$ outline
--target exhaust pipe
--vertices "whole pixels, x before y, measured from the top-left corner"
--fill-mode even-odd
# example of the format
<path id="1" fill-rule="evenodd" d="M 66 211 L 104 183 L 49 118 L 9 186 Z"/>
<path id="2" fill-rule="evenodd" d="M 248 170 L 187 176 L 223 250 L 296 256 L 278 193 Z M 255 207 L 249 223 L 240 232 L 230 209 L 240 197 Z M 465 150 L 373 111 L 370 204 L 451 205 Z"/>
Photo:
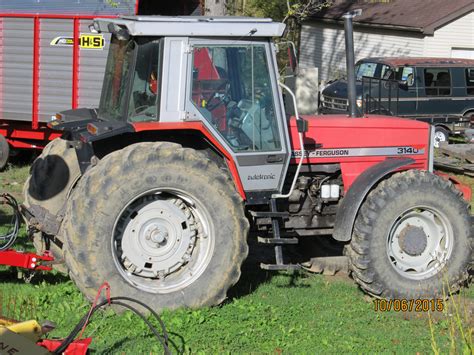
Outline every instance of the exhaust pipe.
<path id="1" fill-rule="evenodd" d="M 356 88 L 355 65 L 354 45 L 353 36 L 353 18 L 362 14 L 362 9 L 358 9 L 350 12 L 345 13 L 343 16 L 344 20 L 345 38 L 346 61 L 347 81 L 348 96 L 349 112 L 349 117 L 361 117 L 361 114 L 357 114 L 356 97 Z"/>

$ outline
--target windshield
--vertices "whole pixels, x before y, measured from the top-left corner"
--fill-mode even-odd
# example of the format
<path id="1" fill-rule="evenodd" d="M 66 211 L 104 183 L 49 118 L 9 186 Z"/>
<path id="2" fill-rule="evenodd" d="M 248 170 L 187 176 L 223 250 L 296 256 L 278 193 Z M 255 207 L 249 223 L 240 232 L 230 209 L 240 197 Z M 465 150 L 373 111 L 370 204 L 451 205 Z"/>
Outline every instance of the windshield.
<path id="1" fill-rule="evenodd" d="M 158 107 L 157 100 L 159 95 L 160 71 L 158 69 L 160 40 L 155 38 L 137 38 L 138 49 L 136 52 L 136 58 L 131 80 L 131 86 L 130 95 L 127 112 L 128 120 L 134 122 L 156 120 Z"/>
<path id="2" fill-rule="evenodd" d="M 385 76 L 387 72 L 390 68 L 389 66 L 379 63 L 363 62 L 364 63 L 360 63 L 355 66 L 355 71 L 357 80 L 362 80 L 362 76 L 376 78 L 381 78 Z"/>
<path id="3" fill-rule="evenodd" d="M 131 63 L 133 59 L 135 44 L 134 40 L 119 40 L 113 35 L 111 42 L 106 67 L 103 86 L 99 108 L 98 117 L 107 120 L 121 120 L 124 116 L 124 112 L 127 102 L 127 84 Z"/>

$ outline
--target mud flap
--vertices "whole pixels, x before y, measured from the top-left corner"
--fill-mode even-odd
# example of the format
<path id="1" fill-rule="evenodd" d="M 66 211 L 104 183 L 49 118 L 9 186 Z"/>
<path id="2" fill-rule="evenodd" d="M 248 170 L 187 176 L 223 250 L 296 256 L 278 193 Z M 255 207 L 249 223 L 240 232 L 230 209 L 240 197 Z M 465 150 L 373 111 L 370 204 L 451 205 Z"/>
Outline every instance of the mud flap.
<path id="1" fill-rule="evenodd" d="M 340 203 L 336 217 L 333 238 L 339 241 L 348 241 L 351 239 L 354 222 L 363 201 L 372 188 L 385 176 L 390 173 L 395 171 L 400 168 L 414 163 L 416 161 L 411 158 L 389 158 L 375 165 L 366 170 L 361 174 L 357 178 L 351 186 L 344 198 Z"/>

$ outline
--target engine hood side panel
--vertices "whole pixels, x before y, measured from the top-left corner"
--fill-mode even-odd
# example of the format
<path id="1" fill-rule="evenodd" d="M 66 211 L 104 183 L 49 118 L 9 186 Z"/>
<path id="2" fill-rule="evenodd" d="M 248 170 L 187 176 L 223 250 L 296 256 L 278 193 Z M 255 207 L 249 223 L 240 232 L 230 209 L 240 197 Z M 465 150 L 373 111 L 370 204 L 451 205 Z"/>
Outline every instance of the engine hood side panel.
<path id="1" fill-rule="evenodd" d="M 350 118 L 344 115 L 325 115 L 323 116 L 308 116 L 304 117 L 308 122 L 309 129 L 304 136 L 304 142 L 306 154 L 305 164 L 321 164 L 340 163 L 344 185 L 346 191 L 358 176 L 368 168 L 390 157 L 408 157 L 414 159 L 414 163 L 409 168 L 429 170 L 430 138 L 430 127 L 426 123 L 389 116 L 373 115 L 361 118 Z M 292 151 L 292 157 L 291 164 L 297 164 L 300 151 L 296 121 L 293 117 L 290 121 L 290 135 Z"/>

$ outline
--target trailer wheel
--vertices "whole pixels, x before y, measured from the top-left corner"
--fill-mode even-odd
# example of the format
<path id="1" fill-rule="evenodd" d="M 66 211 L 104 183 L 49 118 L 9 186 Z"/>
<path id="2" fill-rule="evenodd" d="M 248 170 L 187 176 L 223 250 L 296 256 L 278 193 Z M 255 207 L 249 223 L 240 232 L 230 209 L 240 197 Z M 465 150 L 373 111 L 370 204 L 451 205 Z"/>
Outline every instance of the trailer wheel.
<path id="1" fill-rule="evenodd" d="M 7 165 L 9 160 L 10 151 L 10 147 L 8 142 L 4 136 L 0 134 L 0 171 L 3 171 Z"/>
<path id="2" fill-rule="evenodd" d="M 50 142 L 36 159 L 30 169 L 30 175 L 23 188 L 24 204 L 27 208 L 36 205 L 46 209 L 53 215 L 58 215 L 62 218 L 67 200 L 75 183 L 80 176 L 80 170 L 76 155 L 74 148 L 69 145 L 68 141 L 58 138 Z M 50 236 L 40 232 L 33 233 L 33 241 L 37 252 L 41 254 L 46 250 L 51 250 L 56 260 L 63 260 L 63 254 L 61 249 L 62 241 L 55 236 Z M 67 270 L 64 264 L 55 264 L 55 268 L 59 271 L 67 273 Z"/>
<path id="3" fill-rule="evenodd" d="M 439 148 L 440 144 L 444 142 L 448 142 L 450 133 L 449 132 L 446 128 L 440 126 L 436 126 L 435 128 L 434 141 L 433 143 L 434 147 Z"/>
<path id="4" fill-rule="evenodd" d="M 468 278 L 469 265 L 472 261 L 473 237 L 470 233 L 470 223 L 469 206 L 450 182 L 426 171 L 413 170 L 396 174 L 380 183 L 368 196 L 361 208 L 355 222 L 354 230 L 348 253 L 353 277 L 366 292 L 378 297 L 414 299 L 423 297 L 427 298 L 442 297 L 458 290 Z"/>
<path id="5" fill-rule="evenodd" d="M 158 310 L 182 307 L 199 307 L 219 304 L 225 299 L 227 290 L 239 280 L 240 267 L 249 252 L 246 240 L 249 224 L 244 214 L 243 202 L 228 174 L 199 152 L 173 143 L 157 143 L 138 143 L 108 155 L 82 177 L 71 197 L 61 232 L 65 237 L 65 257 L 71 276 L 83 293 L 92 300 L 101 284 L 107 280 L 114 295 L 128 296 L 139 300 Z"/>

